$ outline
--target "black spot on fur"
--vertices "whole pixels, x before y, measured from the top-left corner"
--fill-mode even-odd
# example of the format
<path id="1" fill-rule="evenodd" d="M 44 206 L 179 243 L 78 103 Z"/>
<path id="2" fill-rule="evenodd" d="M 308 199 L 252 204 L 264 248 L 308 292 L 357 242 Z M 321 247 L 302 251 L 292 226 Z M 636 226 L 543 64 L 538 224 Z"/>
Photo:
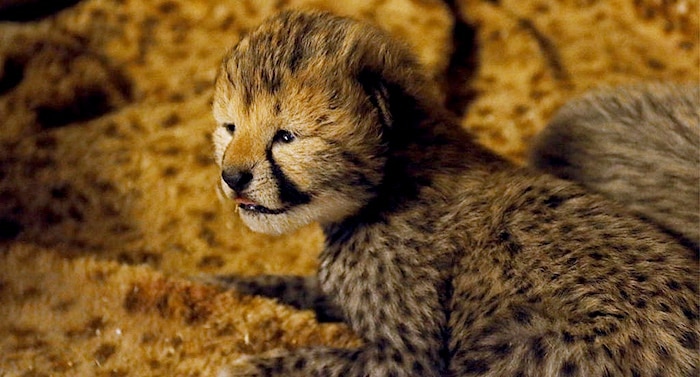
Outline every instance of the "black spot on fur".
<path id="1" fill-rule="evenodd" d="M 544 200 L 544 204 L 549 207 L 552 208 L 556 208 L 560 206 L 565 200 L 565 198 L 556 195 L 552 195 Z"/>
<path id="2" fill-rule="evenodd" d="M 463 371 L 468 374 L 477 375 L 482 374 L 488 372 L 490 368 L 486 360 L 480 359 L 470 359 L 462 361 L 462 365 Z"/>
<path id="3" fill-rule="evenodd" d="M 298 358 L 295 362 L 293 366 L 293 369 L 298 370 L 296 371 L 302 370 L 305 368 L 306 364 L 306 360 L 303 358 Z"/>
<path id="4" fill-rule="evenodd" d="M 281 112 L 281 103 L 278 99 L 278 102 L 277 100 L 274 107 L 274 111 L 275 115 L 279 116 Z"/>
<path id="5" fill-rule="evenodd" d="M 691 321 L 695 321 L 699 318 L 697 309 L 694 309 L 686 306 L 682 308 L 683 313 L 685 317 Z"/>
<path id="6" fill-rule="evenodd" d="M 662 345 L 658 347 L 657 353 L 660 357 L 663 360 L 667 359 L 671 356 L 668 350 L 665 346 Z"/>
<path id="7" fill-rule="evenodd" d="M 523 324 L 528 324 L 531 322 L 532 316 L 525 308 L 521 307 L 517 307 L 513 309 L 513 314 L 514 318 L 518 323 Z"/>
<path id="8" fill-rule="evenodd" d="M 502 343 L 494 346 L 493 347 L 493 352 L 500 357 L 505 357 L 511 354 L 512 350 L 512 346 L 508 343 Z"/>
<path id="9" fill-rule="evenodd" d="M 540 337 L 536 337 L 531 340 L 530 345 L 530 350 L 532 354 L 534 360 L 538 365 L 542 363 L 547 353 L 547 349 L 542 338 Z"/>
<path id="10" fill-rule="evenodd" d="M 632 278 L 638 282 L 644 282 L 648 280 L 648 276 L 645 275 L 645 274 L 637 272 L 635 272 L 634 274 L 633 272 Z"/>
<path id="11" fill-rule="evenodd" d="M 573 268 L 578 265 L 579 261 L 580 260 L 576 257 L 570 257 L 564 262 L 567 267 L 572 268 Z"/>
<path id="12" fill-rule="evenodd" d="M 573 376 L 577 373 L 578 369 L 578 367 L 575 363 L 571 361 L 566 361 L 561 367 L 559 375 L 563 377 L 569 377 Z"/>
<path id="13" fill-rule="evenodd" d="M 575 340 L 574 336 L 570 333 L 568 331 L 564 331 L 562 334 L 562 339 L 565 343 L 570 344 L 574 342 Z"/>
<path id="14" fill-rule="evenodd" d="M 419 376 L 423 374 L 425 370 L 425 368 L 420 362 L 416 361 L 415 361 L 412 366 L 412 371 L 415 372 L 415 375 Z"/>
<path id="15" fill-rule="evenodd" d="M 498 240 L 509 253 L 512 256 L 521 252 L 522 251 L 522 247 L 515 238 L 510 231 L 503 229 L 498 235 Z"/>
<path id="16" fill-rule="evenodd" d="M 493 324 L 490 325 L 485 327 L 479 332 L 479 337 L 485 338 L 490 336 L 492 335 L 498 331 L 498 326 Z"/>
<path id="17" fill-rule="evenodd" d="M 603 259 L 603 255 L 601 253 L 597 252 L 594 252 L 590 254 L 590 257 L 595 260 L 598 261 L 602 259 Z"/>
<path id="18" fill-rule="evenodd" d="M 604 353 L 607 357 L 607 358 L 611 359 L 611 360 L 615 358 L 613 350 L 611 350 L 609 346 L 604 344 L 603 344 L 601 348 L 603 349 Z"/>
<path id="19" fill-rule="evenodd" d="M 303 58 L 303 51 L 299 48 L 297 48 L 293 50 L 291 54 L 288 62 L 288 66 L 289 70 L 293 73 L 298 69 L 301 62 Z"/>
<path id="20" fill-rule="evenodd" d="M 316 118 L 316 123 L 320 125 L 323 124 L 327 123 L 329 121 L 329 117 L 327 114 L 323 114 Z"/>
<path id="21" fill-rule="evenodd" d="M 598 336 L 606 336 L 611 334 L 617 332 L 618 329 L 616 325 L 612 324 L 607 327 L 594 328 L 594 333 Z"/>
<path id="22" fill-rule="evenodd" d="M 568 233 L 572 232 L 575 228 L 576 227 L 572 224 L 563 224 L 560 229 L 562 233 L 568 234 Z"/>
<path id="23" fill-rule="evenodd" d="M 391 356 L 392 360 L 397 364 L 403 364 L 404 360 L 404 359 L 403 355 L 399 352 L 398 351 L 394 351 Z"/>
<path id="24" fill-rule="evenodd" d="M 641 348 L 642 347 L 642 343 L 641 342 L 638 338 L 634 337 L 633 336 L 630 340 L 630 342 L 633 346 L 637 348 Z"/>
<path id="25" fill-rule="evenodd" d="M 691 350 L 697 350 L 699 344 L 698 343 L 698 334 L 693 331 L 685 331 L 678 339 L 679 343 L 684 347 Z"/>

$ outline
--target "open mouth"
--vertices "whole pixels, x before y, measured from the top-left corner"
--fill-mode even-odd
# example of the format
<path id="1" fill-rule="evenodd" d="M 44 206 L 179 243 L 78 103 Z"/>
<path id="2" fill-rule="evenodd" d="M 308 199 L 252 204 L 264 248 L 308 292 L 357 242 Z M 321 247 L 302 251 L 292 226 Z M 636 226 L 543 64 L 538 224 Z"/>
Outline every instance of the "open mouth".
<path id="1" fill-rule="evenodd" d="M 236 203 L 237 203 L 239 208 L 248 212 L 258 213 L 263 214 L 280 214 L 286 211 L 287 208 L 272 209 L 258 204 L 244 197 L 240 197 L 235 199 Z"/>
<path id="2" fill-rule="evenodd" d="M 239 203 L 239 208 L 246 211 L 251 212 L 263 214 L 280 214 L 286 212 L 287 208 L 272 209 L 265 207 L 261 205 L 253 204 L 249 204 Z"/>

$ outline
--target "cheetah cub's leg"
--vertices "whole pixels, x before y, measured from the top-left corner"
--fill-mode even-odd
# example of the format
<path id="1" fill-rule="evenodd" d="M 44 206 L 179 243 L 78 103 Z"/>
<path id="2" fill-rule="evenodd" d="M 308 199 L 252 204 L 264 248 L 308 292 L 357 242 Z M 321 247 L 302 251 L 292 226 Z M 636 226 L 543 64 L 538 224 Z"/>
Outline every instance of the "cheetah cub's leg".
<path id="1" fill-rule="evenodd" d="M 364 345 L 355 349 L 341 349 L 318 346 L 311 348 L 301 348 L 290 350 L 277 350 L 261 355 L 245 356 L 234 361 L 221 371 L 220 376 L 299 376 L 349 377 L 384 376 L 407 377 L 411 376 L 438 377 L 446 369 L 443 342 L 447 324 L 446 314 L 440 310 L 440 290 L 436 289 L 438 272 L 434 266 L 398 265 L 387 264 L 379 250 L 370 248 L 362 257 L 367 270 L 347 272 L 357 284 L 339 287 L 338 297 L 342 297 L 351 326 L 365 341 Z M 401 289 L 389 288 L 387 281 L 397 281 L 401 273 L 411 268 L 414 274 L 412 278 L 402 281 Z M 408 248 L 399 251 L 404 256 L 408 255 Z M 366 258 L 373 253 L 377 258 Z M 364 279 L 354 279 L 362 275 Z"/>
<path id="2" fill-rule="evenodd" d="M 348 350 L 321 349 L 307 349 L 303 352 L 296 351 L 292 354 L 284 351 L 270 351 L 264 357 L 252 356 L 243 356 L 218 372 L 217 377 L 247 377 L 270 376 L 332 376 L 343 377 L 348 375 L 349 369 L 338 370 L 338 363 L 348 356 L 355 357 Z M 322 372 L 308 374 L 309 367 Z M 362 374 L 362 376 L 369 376 L 369 374 Z"/>
<path id="3" fill-rule="evenodd" d="M 316 276 L 270 275 L 248 276 L 230 275 L 204 276 L 203 278 L 206 282 L 211 283 L 231 289 L 244 294 L 257 295 L 276 299 L 280 302 L 302 310 L 312 310 L 316 312 L 317 320 L 321 322 L 338 322 L 344 320 L 338 308 L 334 306 L 323 292 Z"/>

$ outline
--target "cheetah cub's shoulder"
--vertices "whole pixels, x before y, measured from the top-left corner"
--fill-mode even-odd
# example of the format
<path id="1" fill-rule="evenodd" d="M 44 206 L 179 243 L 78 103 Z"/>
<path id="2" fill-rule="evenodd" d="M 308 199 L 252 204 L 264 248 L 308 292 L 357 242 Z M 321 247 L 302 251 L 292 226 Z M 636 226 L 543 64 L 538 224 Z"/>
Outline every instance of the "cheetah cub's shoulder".
<path id="1" fill-rule="evenodd" d="M 214 133 L 216 158 L 221 167 L 221 190 L 238 204 L 238 214 L 252 230 L 274 234 L 288 232 L 311 222 L 320 222 L 327 237 L 317 280 L 289 277 L 219 278 L 223 283 L 250 293 L 278 293 L 282 299 L 299 306 L 326 309 L 347 322 L 365 342 L 357 349 L 302 348 L 246 358 L 227 368 L 227 375 L 270 376 L 687 376 L 698 371 L 698 262 L 696 254 L 655 228 L 627 214 L 623 208 L 557 178 L 512 166 L 479 146 L 449 118 L 427 88 L 427 82 L 413 56 L 402 45 L 370 25 L 324 13 L 286 12 L 270 19 L 240 41 L 224 60 L 217 80 L 213 109 L 218 126 Z"/>

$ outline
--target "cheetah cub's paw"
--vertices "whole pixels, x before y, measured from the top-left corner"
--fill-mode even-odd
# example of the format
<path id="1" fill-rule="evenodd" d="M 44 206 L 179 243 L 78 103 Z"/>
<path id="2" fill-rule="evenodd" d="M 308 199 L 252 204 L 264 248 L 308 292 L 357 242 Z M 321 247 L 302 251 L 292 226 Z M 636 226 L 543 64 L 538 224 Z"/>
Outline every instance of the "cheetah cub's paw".
<path id="1" fill-rule="evenodd" d="M 256 357 L 249 355 L 242 355 L 235 359 L 227 366 L 219 370 L 217 377 L 248 377 L 263 376 L 265 371 L 257 366 L 254 361 Z"/>

